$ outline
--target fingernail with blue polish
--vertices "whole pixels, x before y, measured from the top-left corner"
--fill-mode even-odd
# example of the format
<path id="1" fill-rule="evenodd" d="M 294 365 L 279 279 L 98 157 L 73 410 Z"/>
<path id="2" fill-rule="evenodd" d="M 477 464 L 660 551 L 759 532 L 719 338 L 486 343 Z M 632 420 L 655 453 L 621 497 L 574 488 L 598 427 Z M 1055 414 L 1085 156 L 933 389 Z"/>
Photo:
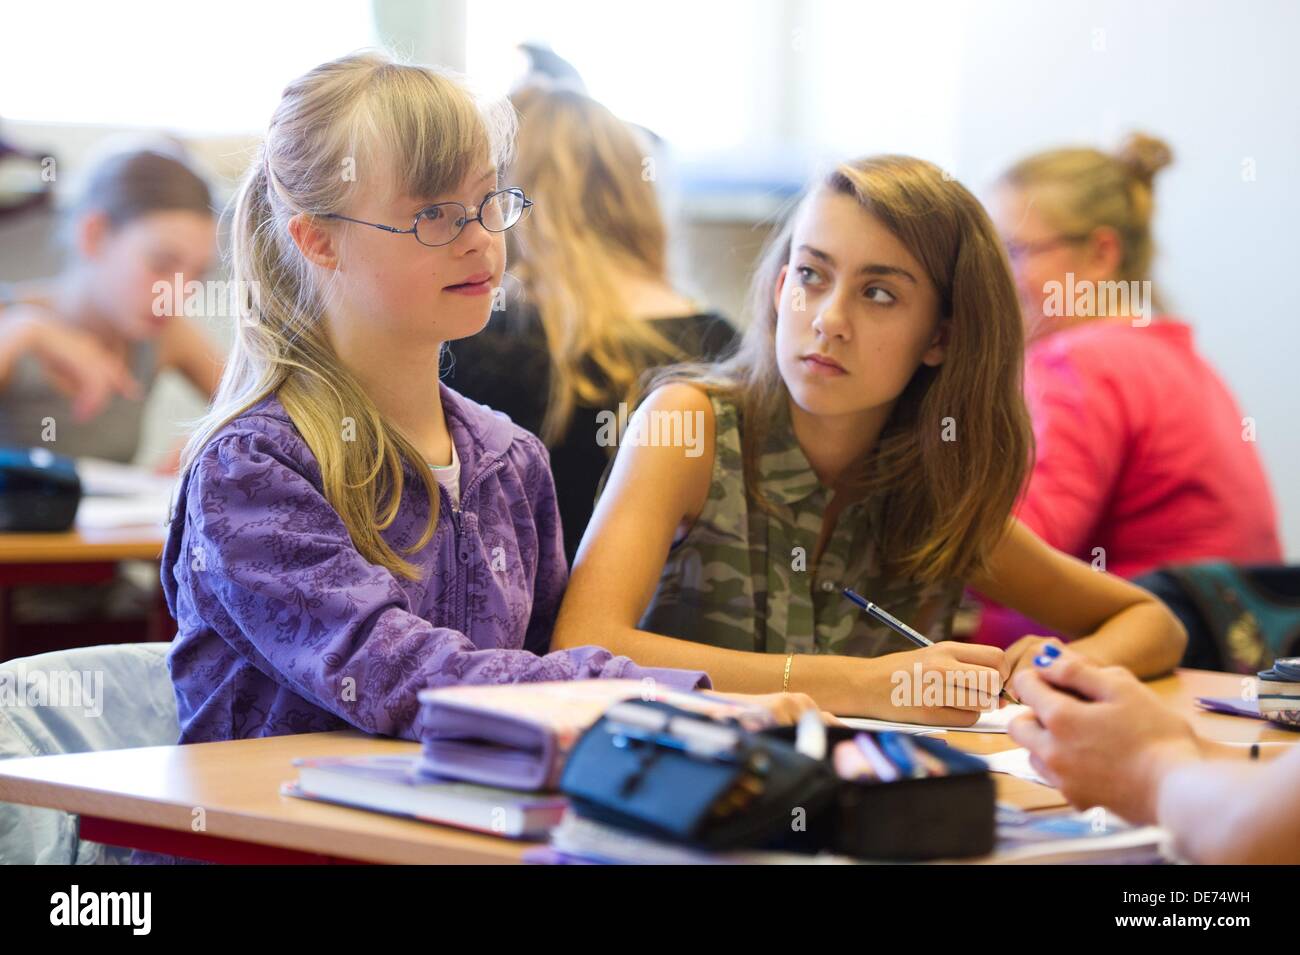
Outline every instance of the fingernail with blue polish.
<path id="1" fill-rule="evenodd" d="M 1041 649 L 1043 654 L 1047 655 L 1048 657 L 1055 658 L 1059 656 L 1061 652 L 1060 648 L 1051 644 L 1045 644 Z"/>
<path id="2" fill-rule="evenodd" d="M 1048 655 L 1044 653 L 1039 655 L 1034 658 L 1033 662 L 1035 666 L 1042 668 L 1049 666 L 1053 661 L 1055 657 L 1054 655 Z"/>

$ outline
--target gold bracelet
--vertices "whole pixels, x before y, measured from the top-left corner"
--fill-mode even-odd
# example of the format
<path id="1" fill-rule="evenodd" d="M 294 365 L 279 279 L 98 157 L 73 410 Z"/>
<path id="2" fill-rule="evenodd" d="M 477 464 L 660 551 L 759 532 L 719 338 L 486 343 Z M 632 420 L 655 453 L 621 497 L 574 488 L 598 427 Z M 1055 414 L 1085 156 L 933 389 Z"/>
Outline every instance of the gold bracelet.
<path id="1" fill-rule="evenodd" d="M 788 655 L 785 665 L 783 681 L 783 692 L 789 692 L 791 668 L 794 654 L 793 653 Z"/>

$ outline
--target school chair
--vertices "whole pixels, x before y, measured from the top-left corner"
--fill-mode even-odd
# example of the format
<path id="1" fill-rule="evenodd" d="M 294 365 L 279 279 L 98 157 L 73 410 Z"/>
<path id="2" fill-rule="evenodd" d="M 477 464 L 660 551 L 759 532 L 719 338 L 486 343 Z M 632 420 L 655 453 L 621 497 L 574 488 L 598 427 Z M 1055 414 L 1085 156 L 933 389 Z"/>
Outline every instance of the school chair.
<path id="1" fill-rule="evenodd" d="M 143 643 L 94 646 L 51 652 L 0 663 L 0 759 L 75 753 L 175 744 L 179 737 L 177 707 L 166 659 L 170 643 Z M 130 850 L 78 839 L 78 817 L 58 810 L 0 802 L 0 864 L 124 864 L 130 861 Z"/>

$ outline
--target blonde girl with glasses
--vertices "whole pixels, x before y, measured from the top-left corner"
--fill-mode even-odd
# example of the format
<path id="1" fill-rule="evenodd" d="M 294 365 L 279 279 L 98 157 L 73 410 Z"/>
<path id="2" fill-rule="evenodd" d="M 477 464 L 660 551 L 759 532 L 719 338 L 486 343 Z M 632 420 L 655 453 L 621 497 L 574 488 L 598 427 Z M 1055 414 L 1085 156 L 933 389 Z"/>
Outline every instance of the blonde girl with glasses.
<path id="1" fill-rule="evenodd" d="M 548 653 L 552 625 L 567 578 L 554 486 L 540 439 L 439 383 L 438 368 L 443 345 L 482 330 L 505 267 L 504 233 L 527 207 L 522 188 L 497 181 L 511 148 L 512 114 L 480 103 L 450 74 L 365 52 L 323 64 L 288 85 L 234 204 L 232 274 L 244 296 L 234 349 L 213 407 L 188 445 L 163 562 L 163 586 L 180 630 L 170 657 L 184 743 L 356 727 L 368 733 L 419 738 L 417 691 L 435 685 L 647 676 L 676 689 L 710 686 L 703 671 L 644 668 L 592 645 Z M 811 703 L 783 695 L 764 703 L 787 715 Z"/>

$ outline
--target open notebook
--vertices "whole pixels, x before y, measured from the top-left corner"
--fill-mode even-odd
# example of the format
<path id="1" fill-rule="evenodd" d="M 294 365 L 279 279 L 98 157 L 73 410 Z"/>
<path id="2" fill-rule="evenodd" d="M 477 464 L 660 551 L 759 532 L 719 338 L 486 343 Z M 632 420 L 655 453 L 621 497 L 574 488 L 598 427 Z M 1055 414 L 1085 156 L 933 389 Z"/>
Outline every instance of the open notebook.
<path id="1" fill-rule="evenodd" d="M 851 728 L 864 730 L 892 730 L 921 735 L 944 732 L 1006 733 L 1008 724 L 1017 716 L 1028 711 L 1028 707 L 1022 704 L 1010 704 L 999 709 L 982 712 L 977 722 L 970 726 L 948 726 L 919 724 L 866 718 L 846 717 L 836 717 L 843 723 Z"/>

